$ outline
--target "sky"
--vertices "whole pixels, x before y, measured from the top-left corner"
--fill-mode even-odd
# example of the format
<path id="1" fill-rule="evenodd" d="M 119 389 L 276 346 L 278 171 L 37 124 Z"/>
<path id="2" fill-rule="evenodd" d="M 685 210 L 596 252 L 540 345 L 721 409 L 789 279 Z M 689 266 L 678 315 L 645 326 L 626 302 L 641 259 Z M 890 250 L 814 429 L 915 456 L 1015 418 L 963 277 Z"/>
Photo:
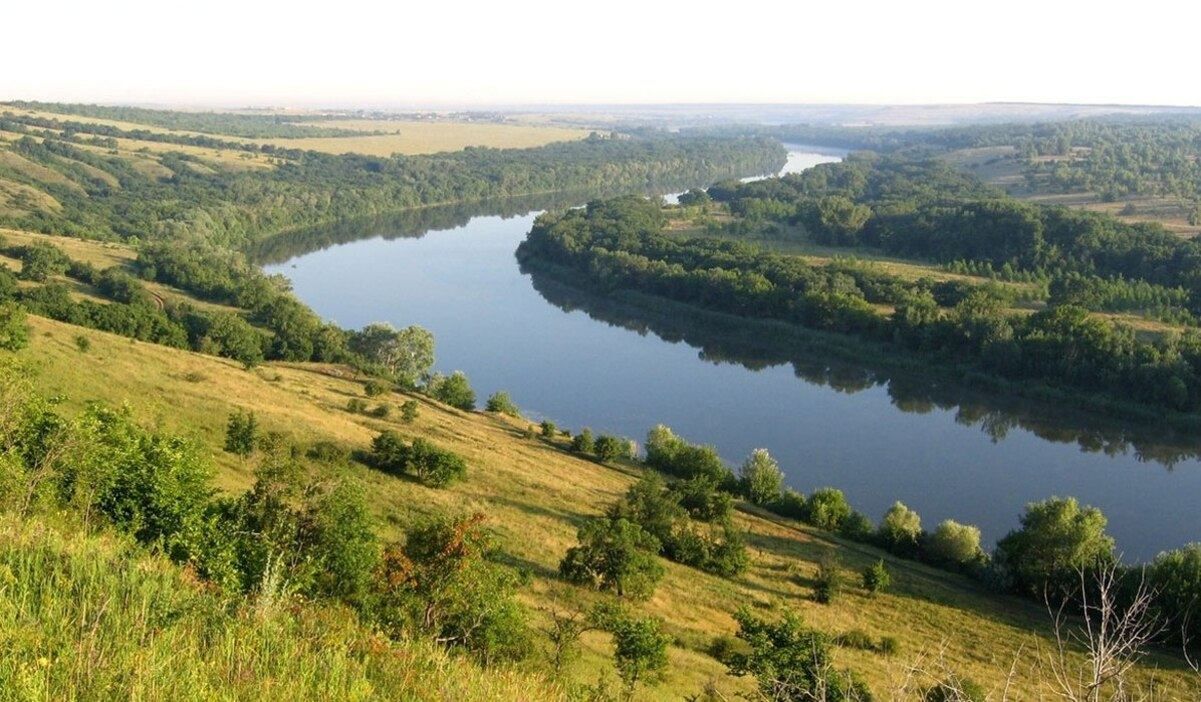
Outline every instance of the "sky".
<path id="1" fill-rule="evenodd" d="M 522 104 L 713 103 L 961 103 L 996 101 L 1201 105 L 1196 38 L 1201 3 L 1185 0 L 1113 4 L 1055 0 L 762 1 L 712 2 L 513 0 L 482 3 L 441 0 L 417 2 L 210 0 L 204 3 L 125 0 L 54 3 L 11 2 L 2 15 L 5 28 L 0 46 L 0 98 L 222 106 L 497 106 Z"/>

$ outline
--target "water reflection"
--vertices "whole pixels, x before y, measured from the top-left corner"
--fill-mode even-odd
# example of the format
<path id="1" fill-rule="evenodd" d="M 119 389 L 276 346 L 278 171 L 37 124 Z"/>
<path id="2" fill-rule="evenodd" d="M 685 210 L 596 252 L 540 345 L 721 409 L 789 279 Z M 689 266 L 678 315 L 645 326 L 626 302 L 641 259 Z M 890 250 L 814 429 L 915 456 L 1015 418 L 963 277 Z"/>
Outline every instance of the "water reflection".
<path id="1" fill-rule="evenodd" d="M 697 350 L 698 359 L 715 364 L 735 364 L 753 372 L 788 364 L 798 378 L 808 383 L 852 395 L 878 386 L 885 388 L 893 406 L 905 413 L 928 414 L 936 410 L 953 411 L 956 424 L 979 428 L 993 443 L 1004 440 L 1014 428 L 1023 429 L 1046 441 L 1077 445 L 1084 452 L 1111 456 L 1130 455 L 1142 463 L 1157 463 L 1170 470 L 1183 461 L 1201 457 L 1201 445 L 1190 434 L 1145 423 L 1133 423 L 1065 409 L 1062 405 L 976 389 L 965 383 L 957 383 L 866 357 L 863 349 L 839 337 L 768 322 L 742 320 L 633 296 L 620 299 L 596 295 L 563 283 L 535 268 L 522 266 L 522 273 L 529 275 L 535 290 L 548 302 L 564 312 L 581 311 L 594 320 L 673 343 L 683 343 Z"/>

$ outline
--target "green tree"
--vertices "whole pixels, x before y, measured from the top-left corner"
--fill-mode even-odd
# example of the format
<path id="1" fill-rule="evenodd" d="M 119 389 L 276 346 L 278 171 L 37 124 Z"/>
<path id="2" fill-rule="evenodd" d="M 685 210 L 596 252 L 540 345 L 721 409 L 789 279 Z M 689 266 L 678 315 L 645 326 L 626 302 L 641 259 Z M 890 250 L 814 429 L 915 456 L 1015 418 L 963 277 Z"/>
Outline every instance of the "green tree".
<path id="1" fill-rule="evenodd" d="M 0 349 L 12 351 L 20 350 L 28 344 L 29 332 L 24 309 L 14 303 L 0 303 Z"/>
<path id="2" fill-rule="evenodd" d="M 805 503 L 806 512 L 805 520 L 820 528 L 836 531 L 851 514 L 852 510 L 842 491 L 832 488 L 823 488 L 814 492 Z"/>
<path id="3" fill-rule="evenodd" d="M 595 448 L 595 441 L 592 433 L 589 428 L 584 428 L 572 438 L 571 449 L 574 453 L 588 454 L 594 453 Z"/>
<path id="4" fill-rule="evenodd" d="M 504 391 L 498 391 L 489 397 L 486 404 L 486 411 L 499 413 L 515 417 L 519 415 L 519 409 L 513 401 L 508 393 Z"/>
<path id="5" fill-rule="evenodd" d="M 464 411 L 471 411 L 475 409 L 476 396 L 466 375 L 460 371 L 456 371 L 449 376 L 434 384 L 431 395 L 436 399 L 446 404 Z"/>
<path id="6" fill-rule="evenodd" d="M 555 437 L 557 433 L 557 427 L 554 422 L 547 420 L 543 420 L 540 424 L 540 435 L 544 438 L 550 439 Z"/>
<path id="7" fill-rule="evenodd" d="M 731 674 L 738 676 L 752 675 L 755 679 L 760 693 L 765 699 L 777 702 L 812 702 L 817 699 L 826 702 L 870 702 L 872 696 L 866 685 L 851 672 L 834 669 L 831 653 L 831 643 L 825 635 L 805 626 L 798 615 L 788 611 L 778 622 L 769 622 L 754 616 L 748 609 L 742 608 L 734 616 L 740 627 L 736 636 L 745 642 L 750 651 L 731 655 L 727 664 Z"/>
<path id="8" fill-rule="evenodd" d="M 528 655 L 533 648 L 527 614 L 516 598 L 517 577 L 511 570 L 492 561 L 488 555 L 493 551 L 491 539 L 482 527 L 484 515 L 476 514 L 466 517 L 449 518 L 441 517 L 420 524 L 408 532 L 403 546 L 391 545 L 384 551 L 376 582 L 377 601 L 371 612 L 383 628 L 395 636 L 419 634 L 445 645 L 466 649 L 485 663 L 520 659 Z"/>
<path id="9" fill-rule="evenodd" d="M 657 539 L 637 524 L 622 518 L 596 518 L 586 523 L 578 532 L 579 545 L 570 548 L 560 564 L 560 572 L 569 581 L 615 592 L 618 596 L 639 599 L 649 598 L 665 571 L 655 558 L 661 545 Z"/>
<path id="10" fill-rule="evenodd" d="M 595 442 L 594 448 L 598 459 L 604 462 L 610 462 L 622 458 L 629 458 L 631 453 L 630 448 L 630 442 L 622 438 L 610 435 L 601 435 Z"/>
<path id="11" fill-rule="evenodd" d="M 244 458 L 254 453 L 259 432 L 257 419 L 254 412 L 240 409 L 230 415 L 227 423 L 224 450 Z"/>
<path id="12" fill-rule="evenodd" d="M 667 648 L 671 639 L 662 629 L 662 621 L 654 617 L 635 618 L 626 616 L 613 623 L 612 628 L 615 664 L 624 687 L 627 700 L 631 699 L 638 685 L 659 679 L 668 666 Z"/>
<path id="13" fill-rule="evenodd" d="M 925 545 L 926 553 L 934 562 L 958 566 L 964 566 L 981 561 L 985 555 L 981 546 L 981 533 L 979 528 L 971 525 L 963 525 L 953 520 L 947 519 L 940 523 L 933 533 L 927 539 Z"/>
<path id="14" fill-rule="evenodd" d="M 434 362 L 434 338 L 430 332 L 418 326 L 411 326 L 398 330 L 386 323 L 374 323 L 368 325 L 358 332 L 351 335 L 350 348 L 370 361 L 381 366 L 399 382 L 409 387 L 415 387 L 418 382 L 427 375 Z"/>
<path id="15" fill-rule="evenodd" d="M 835 552 L 831 551 L 826 553 L 820 558 L 814 584 L 814 599 L 821 604 L 830 604 L 841 594 L 844 582 L 840 562 Z"/>
<path id="16" fill-rule="evenodd" d="M 1074 498 L 1052 498 L 1045 501 L 1028 504 L 1020 522 L 1020 528 L 1009 533 L 998 542 L 994 557 L 997 563 L 1011 579 L 1014 590 L 1038 597 L 1042 596 L 1047 586 L 1064 591 L 1078 581 L 1077 571 L 1112 562 L 1114 558 L 1114 539 L 1105 533 L 1107 521 L 1098 508 L 1081 507 Z"/>
<path id="17" fill-rule="evenodd" d="M 407 399 L 401 405 L 401 412 L 402 420 L 406 423 L 411 423 L 417 419 L 419 415 L 419 405 L 417 401 L 412 399 Z"/>
<path id="18" fill-rule="evenodd" d="M 373 575 L 380 559 L 380 548 L 374 531 L 374 521 L 367 506 L 362 488 L 356 484 L 341 480 L 330 490 L 322 492 L 311 500 L 307 518 L 304 522 L 307 534 L 304 538 L 310 545 L 308 550 L 314 562 L 317 591 L 353 604 L 363 603 L 371 588 Z"/>
<path id="19" fill-rule="evenodd" d="M 1155 593 L 1155 608 L 1160 621 L 1164 623 L 1166 636 L 1187 645 L 1196 646 L 1201 639 L 1201 543 L 1192 543 L 1182 548 L 1159 554 L 1152 563 L 1148 575 L 1149 585 Z"/>
<path id="20" fill-rule="evenodd" d="M 887 590 L 891 583 L 891 577 L 882 558 L 876 562 L 866 567 L 862 573 L 862 585 L 867 592 L 874 594 Z"/>
<path id="21" fill-rule="evenodd" d="M 766 449 L 759 448 L 753 450 L 741 467 L 740 476 L 743 485 L 744 491 L 753 503 L 760 505 L 770 505 L 779 500 L 783 490 L 784 476 L 778 464 Z"/>
<path id="22" fill-rule="evenodd" d="M 877 531 L 881 543 L 888 549 L 896 553 L 909 556 L 915 552 L 922 535 L 921 520 L 919 514 L 902 503 L 897 501 L 884 515 Z"/>

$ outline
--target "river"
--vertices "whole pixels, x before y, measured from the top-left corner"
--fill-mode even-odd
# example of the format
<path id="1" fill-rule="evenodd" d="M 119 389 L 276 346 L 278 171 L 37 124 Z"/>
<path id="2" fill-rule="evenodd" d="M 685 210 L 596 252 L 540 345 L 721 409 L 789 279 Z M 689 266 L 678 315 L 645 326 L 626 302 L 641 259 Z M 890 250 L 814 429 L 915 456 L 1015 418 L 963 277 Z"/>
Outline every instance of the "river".
<path id="1" fill-rule="evenodd" d="M 1015 526 L 1025 503 L 1059 494 L 1102 508 L 1126 560 L 1143 560 L 1201 537 L 1201 520 L 1194 501 L 1201 492 L 1199 440 L 1012 399 L 992 397 L 887 369 L 869 367 L 799 338 L 795 343 L 767 342 L 751 327 L 676 310 L 667 313 L 637 304 L 598 299 L 522 271 L 513 254 L 537 215 L 514 205 L 474 217 L 462 208 L 440 220 L 433 211 L 423 219 L 342 226 L 299 248 L 343 241 L 265 267 L 290 278 L 297 295 L 325 318 L 352 329 L 377 321 L 420 325 L 435 333 L 439 371 L 464 370 L 482 402 L 493 391 L 506 389 L 529 417 L 641 439 L 652 425 L 663 422 L 691 441 L 711 443 L 734 466 L 753 448 L 766 446 L 780 462 L 792 486 L 804 492 L 827 485 L 843 489 L 854 506 L 876 519 L 897 499 L 919 511 L 928 530 L 946 517 L 981 526 L 987 546 Z M 839 159 L 838 153 L 791 146 L 785 173 Z"/>

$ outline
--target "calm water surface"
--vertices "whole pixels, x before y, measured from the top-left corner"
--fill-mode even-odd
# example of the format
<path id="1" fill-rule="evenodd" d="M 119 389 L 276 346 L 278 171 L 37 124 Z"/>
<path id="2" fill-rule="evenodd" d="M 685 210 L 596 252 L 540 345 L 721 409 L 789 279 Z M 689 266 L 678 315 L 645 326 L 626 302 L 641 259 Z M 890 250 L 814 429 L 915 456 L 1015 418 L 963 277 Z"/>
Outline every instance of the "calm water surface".
<path id="1" fill-rule="evenodd" d="M 641 439 L 652 424 L 665 423 L 690 440 L 714 444 L 735 465 L 754 447 L 767 447 L 784 467 L 791 485 L 805 492 L 829 484 L 843 489 L 854 505 L 876 519 L 897 499 L 920 511 L 928 529 L 946 517 L 980 525 L 988 545 L 1015 525 L 1025 502 L 1067 494 L 1102 508 L 1127 559 L 1142 559 L 1201 538 L 1201 518 L 1195 504 L 1201 493 L 1201 471 L 1195 438 L 1159 436 L 1154 431 L 1064 417 L 1063 408 L 1027 406 L 866 367 L 791 345 L 772 348 L 755 331 L 596 299 L 521 271 L 513 255 L 537 213 L 516 216 L 475 216 L 459 226 L 397 236 L 374 236 L 305 254 L 266 269 L 290 277 L 297 294 L 321 315 L 345 327 L 358 328 L 373 321 L 428 327 L 437 339 L 437 369 L 466 371 L 481 401 L 495 390 L 508 390 L 527 415 L 577 429 L 584 426 Z M 785 172 L 839 159 L 837 153 L 793 148 Z"/>

